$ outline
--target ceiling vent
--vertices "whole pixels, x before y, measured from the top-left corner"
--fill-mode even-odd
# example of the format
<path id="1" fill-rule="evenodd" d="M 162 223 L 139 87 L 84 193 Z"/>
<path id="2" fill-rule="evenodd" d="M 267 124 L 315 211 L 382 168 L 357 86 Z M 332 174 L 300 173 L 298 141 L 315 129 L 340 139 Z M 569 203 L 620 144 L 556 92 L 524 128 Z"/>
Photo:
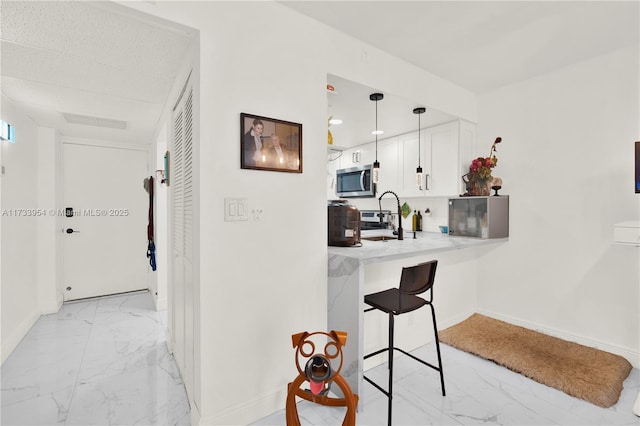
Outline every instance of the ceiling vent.
<path id="1" fill-rule="evenodd" d="M 78 124 L 85 125 L 108 128 L 124 130 L 127 129 L 127 122 L 119 120 L 110 119 L 90 116 L 87 116 L 69 113 L 62 113 L 67 123 L 74 124 Z"/>

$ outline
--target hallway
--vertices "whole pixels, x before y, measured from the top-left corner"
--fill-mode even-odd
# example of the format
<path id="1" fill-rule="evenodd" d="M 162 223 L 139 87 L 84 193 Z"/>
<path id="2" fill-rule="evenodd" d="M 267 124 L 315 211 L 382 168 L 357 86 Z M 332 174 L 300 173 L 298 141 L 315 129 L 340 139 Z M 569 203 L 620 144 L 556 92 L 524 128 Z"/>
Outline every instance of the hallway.
<path id="1" fill-rule="evenodd" d="M 190 425 L 190 409 L 183 383 L 172 355 L 168 352 L 165 337 L 166 312 L 157 312 L 147 291 L 64 304 L 58 313 L 41 317 L 2 366 L 1 375 L 2 392 L 1 425 L 134 425 Z"/>

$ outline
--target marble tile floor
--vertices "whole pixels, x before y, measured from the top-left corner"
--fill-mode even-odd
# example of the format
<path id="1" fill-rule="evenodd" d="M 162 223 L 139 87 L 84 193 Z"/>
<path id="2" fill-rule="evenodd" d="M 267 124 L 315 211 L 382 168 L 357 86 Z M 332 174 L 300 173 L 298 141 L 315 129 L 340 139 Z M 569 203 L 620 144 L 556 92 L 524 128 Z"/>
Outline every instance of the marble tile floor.
<path id="1" fill-rule="evenodd" d="M 190 409 L 184 386 L 173 357 L 168 351 L 165 338 L 166 314 L 155 311 L 151 296 L 147 291 L 114 296 L 64 304 L 58 313 L 40 317 L 29 332 L 1 367 L 1 422 L 2 426 L 15 425 L 190 425 Z"/>
<path id="2" fill-rule="evenodd" d="M 154 309 L 151 296 L 145 292 L 65 304 L 58 313 L 41 317 L 1 368 L 1 425 L 190 425 L 190 412 L 185 390 L 174 360 L 167 350 L 164 331 L 166 319 Z M 441 344 L 445 375 L 447 397 L 441 396 L 437 373 L 404 356 L 396 357 L 394 389 L 394 425 L 640 425 L 640 418 L 632 414 L 632 406 L 640 390 L 640 370 L 634 369 L 626 380 L 619 402 L 614 407 L 604 409 L 540 384 L 492 363 Z M 357 425 L 386 425 L 386 397 L 366 383 L 361 399 L 364 408 L 357 415 Z M 340 425 L 344 414 L 344 408 L 325 407 L 303 401 L 298 404 L 301 423 L 305 425 Z M 258 421 L 252 425 L 285 425 L 284 409 Z M 385 363 L 367 372 L 375 380 L 385 384 L 387 369 Z M 435 363 L 435 348 L 430 344 L 415 350 L 417 355 Z"/>
<path id="3" fill-rule="evenodd" d="M 624 388 L 618 403 L 609 409 L 604 409 L 536 382 L 493 363 L 442 344 L 441 348 L 445 375 L 446 397 L 442 397 L 438 373 L 405 356 L 396 356 L 394 365 L 393 425 L 611 425 L 640 425 L 640 419 L 631 412 L 640 388 L 640 371 L 634 368 L 624 383 Z M 382 393 L 366 383 L 361 397 L 363 408 L 357 415 L 357 425 L 387 425 L 387 399 Z M 302 425 L 340 425 L 347 409 L 340 407 L 325 407 L 302 400 L 297 406 Z M 281 410 L 254 423 L 254 426 L 285 425 L 285 411 Z M 367 371 L 368 376 L 379 383 L 386 383 L 387 363 Z M 414 354 L 431 362 L 436 362 L 433 343 L 415 350 Z"/>

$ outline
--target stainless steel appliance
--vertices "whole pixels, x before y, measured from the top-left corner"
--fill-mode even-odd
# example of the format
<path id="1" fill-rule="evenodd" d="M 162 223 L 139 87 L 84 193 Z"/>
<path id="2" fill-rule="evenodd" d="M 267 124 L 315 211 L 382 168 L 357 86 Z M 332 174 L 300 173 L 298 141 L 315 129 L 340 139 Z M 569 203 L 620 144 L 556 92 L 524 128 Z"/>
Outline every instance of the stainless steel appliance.
<path id="1" fill-rule="evenodd" d="M 500 196 L 490 196 L 462 197 L 449 199 L 449 223 L 448 227 L 449 235 L 480 238 L 504 238 L 509 236 L 509 196 L 502 195 Z"/>
<path id="2" fill-rule="evenodd" d="M 361 230 L 382 229 L 389 229 L 393 228 L 393 218 L 390 210 L 361 210 L 360 212 Z M 380 215 L 382 215 L 382 219 L 381 221 Z"/>
<path id="3" fill-rule="evenodd" d="M 336 170 L 336 195 L 341 198 L 363 198 L 368 197 L 370 198 L 375 196 L 375 185 L 373 181 L 372 165 L 371 164 Z"/>
<path id="4" fill-rule="evenodd" d="M 354 206 L 349 204 L 348 200 L 330 200 L 328 203 L 328 246 L 352 246 L 360 243 L 360 211 Z"/>

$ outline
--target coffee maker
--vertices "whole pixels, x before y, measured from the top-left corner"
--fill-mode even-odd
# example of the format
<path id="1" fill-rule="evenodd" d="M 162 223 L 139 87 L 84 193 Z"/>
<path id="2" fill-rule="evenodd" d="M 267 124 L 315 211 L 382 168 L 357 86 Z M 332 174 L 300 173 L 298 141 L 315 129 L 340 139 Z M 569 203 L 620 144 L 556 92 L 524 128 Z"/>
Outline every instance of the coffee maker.
<path id="1" fill-rule="evenodd" d="M 328 203 L 328 245 L 346 247 L 360 244 L 360 211 L 346 200 L 330 200 Z"/>

